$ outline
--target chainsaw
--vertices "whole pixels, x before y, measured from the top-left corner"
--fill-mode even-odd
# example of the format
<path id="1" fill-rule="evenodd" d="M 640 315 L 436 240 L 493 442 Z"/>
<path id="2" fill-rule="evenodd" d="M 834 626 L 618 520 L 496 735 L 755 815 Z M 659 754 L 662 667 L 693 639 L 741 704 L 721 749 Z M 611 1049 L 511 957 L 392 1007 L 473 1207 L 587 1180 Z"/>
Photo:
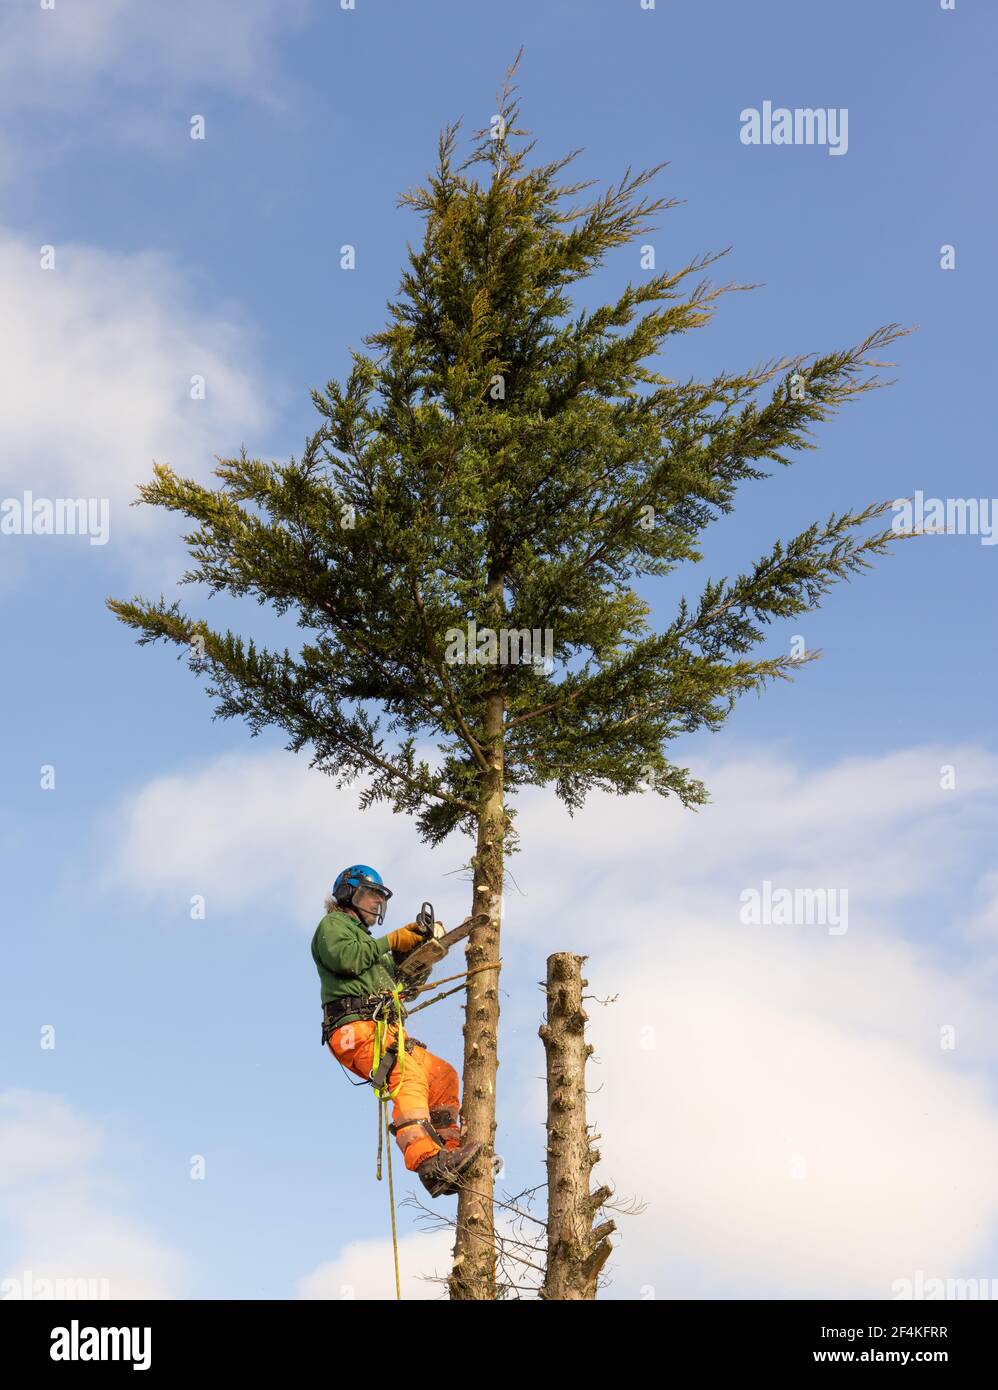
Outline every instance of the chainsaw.
<path id="1" fill-rule="evenodd" d="M 424 984 L 432 969 L 447 953 L 456 944 L 467 937 L 476 926 L 486 924 L 490 919 L 488 914 L 480 913 L 471 915 L 451 931 L 436 935 L 437 925 L 433 905 L 429 902 L 424 902 L 416 919 L 417 928 L 428 938 L 424 943 L 407 954 L 398 971 L 399 978 L 410 986 Z"/>

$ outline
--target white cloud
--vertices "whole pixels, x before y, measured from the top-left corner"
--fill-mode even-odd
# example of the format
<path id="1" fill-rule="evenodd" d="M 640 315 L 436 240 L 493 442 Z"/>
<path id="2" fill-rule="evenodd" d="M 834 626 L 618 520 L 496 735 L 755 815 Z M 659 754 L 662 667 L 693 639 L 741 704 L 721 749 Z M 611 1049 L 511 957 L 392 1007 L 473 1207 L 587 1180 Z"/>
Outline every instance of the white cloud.
<path id="1" fill-rule="evenodd" d="M 765 877 L 793 886 L 847 886 L 852 907 L 861 917 L 883 915 L 927 888 L 944 885 L 960 896 L 965 889 L 957 858 L 974 858 L 983 869 L 998 817 L 998 757 L 978 748 L 925 746 L 877 756 L 847 759 L 825 769 L 804 769 L 777 752 L 698 760 L 696 770 L 708 786 L 713 803 L 695 813 L 650 796 L 621 799 L 597 793 L 573 821 L 547 798 L 525 798 L 520 823 L 525 853 L 514 864 L 517 880 L 530 886 L 527 901 L 510 890 L 507 902 L 515 930 L 518 903 L 532 921 L 555 910 L 562 884 L 572 880 L 585 890 L 587 923 L 609 907 L 623 917 L 649 896 L 670 914 L 702 905 L 707 891 L 727 920 L 737 919 L 740 889 L 759 885 Z M 543 839 L 545 872 L 519 873 Z M 939 768 L 949 762 L 959 769 L 956 789 L 941 789 Z"/>
<path id="2" fill-rule="evenodd" d="M 414 917 L 430 877 L 410 824 L 380 804 L 359 813 L 353 791 L 337 791 L 333 779 L 309 770 L 283 750 L 260 755 L 231 753 L 188 772 L 156 778 L 113 814 L 107 833 L 113 837 L 106 887 L 130 889 L 158 901 L 186 902 L 192 893 L 207 897 L 207 912 L 231 913 L 253 904 L 257 920 L 300 932 L 302 921 L 318 920 L 337 871 L 349 863 L 363 862 L 386 866 L 386 880 L 397 895 L 391 909 L 398 926 Z M 447 891 L 457 903 L 460 890 L 450 886 Z M 439 868 L 432 882 L 440 886 Z"/>
<path id="3" fill-rule="evenodd" d="M 653 932 L 688 941 L 684 921 L 705 919 L 717 929 L 748 931 L 738 921 L 741 891 L 768 878 L 779 885 L 848 888 L 850 917 L 843 943 L 863 933 L 869 947 L 914 908 L 927 890 L 942 887 L 951 894 L 951 914 L 957 920 L 989 883 L 987 857 L 998 819 L 998 759 L 982 750 L 925 747 L 806 772 L 780 756 L 744 755 L 701 766 L 714 802 L 696 814 L 652 797 L 615 798 L 599 793 L 571 820 L 549 793 L 529 792 L 519 799 L 522 852 L 509 861 L 517 886 L 507 888 L 505 938 L 556 950 L 568 923 L 567 943 L 584 950 Z M 210 892 L 229 909 L 262 902 L 286 906 L 285 919 L 314 908 L 335 869 L 353 861 L 374 862 L 403 893 L 392 916 L 431 892 L 446 920 L 457 921 L 468 909 L 469 881 L 456 872 L 470 855 L 470 841 L 456 837 L 437 850 L 419 844 L 411 822 L 380 805 L 358 812 L 355 789 L 342 789 L 283 750 L 226 754 L 186 771 L 157 777 L 115 809 L 108 826 L 109 881 L 148 896 Z M 816 989 L 825 970 L 809 936 L 822 927 L 786 929 L 771 968 L 796 974 L 814 964 Z M 948 759 L 962 769 L 958 791 L 941 790 L 937 767 Z M 953 943 L 943 924 L 931 935 L 941 946 Z"/>
<path id="4" fill-rule="evenodd" d="M 11 1090 L 0 1093 L 0 1188 L 7 1192 L 25 1182 L 64 1171 L 66 1167 L 88 1163 L 100 1154 L 102 1139 L 98 1128 L 58 1098 L 23 1090 Z"/>
<path id="5" fill-rule="evenodd" d="M 169 6 L 137 4 L 132 0 L 87 0 L 86 5 L 60 2 L 46 12 L 39 4 L 8 6 L 0 17 L 0 86 L 6 108 L 39 107 L 62 109 L 111 89 L 149 94 L 151 89 L 166 88 L 173 97 L 204 84 L 257 99 L 273 99 L 275 47 L 284 29 L 301 25 L 309 9 L 307 0 L 215 0 L 208 6 L 197 0 L 173 0 Z"/>
<path id="6" fill-rule="evenodd" d="M 983 904 L 977 911 L 972 913 L 962 925 L 961 931 L 969 941 L 976 943 L 998 943 L 998 872 L 991 872 L 983 877 L 979 886 L 979 895 Z"/>
<path id="7" fill-rule="evenodd" d="M 595 955 L 586 969 L 601 993 L 620 994 L 614 1007 L 591 1009 L 590 1037 L 597 1049 L 589 1117 L 598 1124 L 604 1161 L 595 1176 L 649 1202 L 645 1216 L 620 1222 L 624 1237 L 614 1261 L 614 1292 L 632 1298 L 650 1283 L 659 1296 L 887 1297 L 894 1280 L 920 1269 L 956 1275 L 986 1255 L 998 1204 L 991 1176 L 998 1161 L 998 1119 L 980 1058 L 963 1059 L 939 1049 L 939 1025 L 951 1012 L 927 1018 L 921 1037 L 911 1023 L 942 989 L 957 1001 L 970 992 L 949 987 L 935 970 L 906 961 L 904 951 L 856 952 L 828 960 L 822 992 L 807 977 L 771 979 L 772 952 L 735 949 L 704 923 L 689 924 L 700 931 L 699 947 L 677 959 L 648 942 L 628 965 Z M 878 997 L 861 1010 L 851 992 L 875 963 L 883 966 Z M 967 996 L 964 1007 L 984 1016 L 983 1003 Z"/>
<path id="8" fill-rule="evenodd" d="M 255 332 L 235 305 L 213 306 L 193 271 L 158 251 L 113 254 L 63 239 L 63 227 L 34 222 L 30 241 L 0 227 L 0 301 L 4 306 L 0 362 L 0 496 L 91 496 L 111 499 L 111 548 L 124 547 L 132 568 L 166 586 L 174 577 L 161 560 L 165 539 L 147 557 L 140 542 L 162 518 L 128 506 L 155 459 L 202 478 L 209 473 L 214 455 L 256 448 L 274 405 L 275 389 L 253 362 Z M 284 101 L 278 56 L 279 41 L 308 18 L 309 0 L 175 0 L 165 7 L 134 0 L 65 0 L 46 10 L 36 3 L 3 6 L 0 23 L 0 184 L 35 181 L 46 166 L 68 157 L 79 161 L 81 145 L 97 146 L 103 160 L 115 145 L 155 148 L 158 157 L 182 160 L 191 155 L 190 116 L 206 115 L 209 137 L 218 94 L 242 96 L 297 119 L 295 104 Z M 11 568 L 27 563 L 26 546 L 10 543 L 5 558 Z M 55 246 L 55 269 L 40 269 L 41 245 Z M 206 400 L 189 398 L 194 374 L 206 378 Z"/>
<path id="9" fill-rule="evenodd" d="M 323 1263 L 298 1281 L 296 1291 L 299 1298 L 307 1300 L 384 1300 L 396 1297 L 393 1250 L 391 1240 L 354 1241 L 343 1248 L 336 1260 Z M 418 1233 L 402 1237 L 398 1241 L 400 1283 L 403 1300 L 428 1300 L 446 1298 L 446 1282 L 439 1284 L 436 1280 L 446 1280 L 450 1269 L 453 1233 L 450 1229 L 428 1233 Z"/>
<path id="10" fill-rule="evenodd" d="M 0 109 L 4 130 L 0 137 L 0 182 L 37 178 L 40 168 L 73 154 L 85 143 L 98 147 L 135 146 L 178 157 L 189 144 L 189 117 L 212 109 L 217 92 L 263 104 L 271 113 L 292 110 L 280 71 L 278 47 L 285 33 L 304 24 L 311 8 L 309 0 L 174 0 L 167 5 L 145 3 L 141 0 L 62 0 L 46 11 L 35 2 L 6 5 L 0 13 Z"/>
<path id="11" fill-rule="evenodd" d="M 887 1297 L 896 1278 L 981 1272 L 998 1220 L 998 1197 L 990 1177 L 998 1163 L 998 1119 L 992 1084 L 998 1052 L 982 953 L 968 953 L 960 919 L 995 880 L 989 870 L 995 834 L 998 760 L 980 750 L 925 747 L 805 773 L 780 758 L 740 757 L 704 770 L 715 803 L 695 816 L 641 799 L 596 798 L 576 820 L 533 802 L 520 819 L 525 849 L 515 869 L 529 896 L 507 895 L 507 925 L 526 949 L 539 923 L 561 922 L 558 945 L 590 954 L 585 969 L 594 995 L 620 997 L 607 1009 L 591 1004 L 590 1036 L 597 1048 L 589 1113 L 602 1134 L 603 1172 L 623 1196 L 634 1194 L 650 1203 L 644 1217 L 619 1220 L 624 1232 L 613 1262 L 615 1295 L 636 1298 L 650 1285 L 658 1296 Z M 788 886 L 844 886 L 850 893 L 849 932 L 835 937 L 820 925 L 748 926 L 739 921 L 740 891 L 767 878 Z M 938 768 L 949 761 L 958 766 L 958 792 L 941 789 Z M 544 1115 L 540 1086 L 527 1082 L 533 1118 Z M 985 949 L 988 909 L 975 921 Z M 954 1029 L 955 1048 L 943 1048 L 944 1029 Z"/>
<path id="12" fill-rule="evenodd" d="M 243 441 L 252 449 L 255 437 L 268 421 L 267 396 L 252 359 L 252 332 L 233 309 L 209 310 L 196 303 L 193 283 L 178 264 L 157 252 L 115 256 L 85 246 L 57 245 L 54 269 L 41 270 L 39 249 L 0 231 L 0 298 L 4 303 L 4 333 L 0 337 L 0 379 L 3 383 L 3 409 L 0 418 L 0 487 L 5 495 L 18 497 L 28 488 L 37 496 L 100 497 L 110 498 L 110 546 L 132 543 L 134 561 L 138 536 L 163 533 L 162 516 L 153 509 L 130 507 L 139 483 L 150 479 L 153 460 L 170 464 L 181 474 L 207 478 L 215 456 L 236 452 Z M 205 377 L 205 400 L 190 399 L 192 374 Z M 4 544 L 12 549 L 19 542 L 5 537 Z"/>
<path id="13" fill-rule="evenodd" d="M 11 1234 L 13 1249 L 0 1263 L 0 1289 L 3 1297 L 13 1297 L 12 1289 L 41 1288 L 43 1280 L 94 1280 L 94 1296 L 117 1298 L 170 1298 L 179 1296 L 182 1260 L 175 1251 L 126 1214 L 105 1192 L 101 1166 L 105 1141 L 100 1128 L 61 1098 L 22 1089 L 0 1091 L 0 1213 Z"/>

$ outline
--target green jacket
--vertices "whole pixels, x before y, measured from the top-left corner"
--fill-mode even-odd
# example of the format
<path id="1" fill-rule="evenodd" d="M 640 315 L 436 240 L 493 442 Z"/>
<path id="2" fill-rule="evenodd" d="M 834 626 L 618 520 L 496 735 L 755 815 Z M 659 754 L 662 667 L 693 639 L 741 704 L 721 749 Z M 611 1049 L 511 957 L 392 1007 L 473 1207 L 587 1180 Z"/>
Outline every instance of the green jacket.
<path id="1" fill-rule="evenodd" d="M 312 939 L 311 953 L 320 977 L 322 1005 L 339 997 L 352 995 L 362 998 L 389 990 L 395 985 L 397 978 L 395 957 L 390 948 L 387 935 L 372 937 L 369 931 L 351 915 L 335 909 L 320 921 Z M 341 1025 L 364 1015 L 343 1015 Z"/>

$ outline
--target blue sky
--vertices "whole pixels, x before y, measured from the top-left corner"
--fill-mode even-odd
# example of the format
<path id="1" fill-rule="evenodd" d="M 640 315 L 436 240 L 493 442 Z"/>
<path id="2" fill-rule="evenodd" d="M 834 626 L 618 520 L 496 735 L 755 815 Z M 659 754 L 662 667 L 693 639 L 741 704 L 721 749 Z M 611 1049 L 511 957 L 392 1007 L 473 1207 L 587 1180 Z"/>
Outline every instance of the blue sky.
<path id="1" fill-rule="evenodd" d="M 678 377 L 742 368 L 777 355 L 841 347 L 894 320 L 919 329 L 891 348 L 893 386 L 846 407 L 793 468 L 742 489 L 735 512 L 711 529 L 699 570 L 645 587 L 656 617 L 828 513 L 902 495 L 991 499 L 995 192 L 981 156 L 991 142 L 995 15 L 986 3 L 917 0 L 688 4 L 405 5 L 103 0 L 45 10 L 22 0 L 0 18 L 0 496 L 107 496 L 111 537 L 0 535 L 0 589 L 8 663 L 2 699 L 6 742 L 0 823 L 6 913 L 0 1047 L 0 1278 L 31 1270 L 111 1279 L 117 1291 L 198 1297 L 384 1296 L 391 1291 L 386 1196 L 374 1181 L 374 1104 L 322 1054 L 309 940 L 332 876 L 346 862 L 375 862 L 396 891 L 390 922 L 400 926 L 427 896 L 450 923 L 467 911 L 463 842 L 428 854 L 408 826 L 301 768 L 276 738 L 218 722 L 186 668 L 161 648 L 139 650 L 103 607 L 105 596 L 169 592 L 184 563 L 175 519 L 127 506 L 155 459 L 207 479 L 214 456 L 297 454 L 315 419 L 307 391 L 345 373 L 363 335 L 380 329 L 419 219 L 395 201 L 432 168 L 439 129 L 461 116 L 464 142 L 492 117 L 504 70 L 523 44 L 518 96 L 538 163 L 582 147 L 565 179 L 595 179 L 590 195 L 665 159 L 650 193 L 684 200 L 649 235 L 660 269 L 730 245 L 713 278 L 761 285 L 723 298 L 712 325 L 670 346 L 659 367 Z M 998 1146 L 992 1030 L 997 931 L 994 547 L 975 534 L 906 541 L 801 621 L 773 627 L 766 650 L 783 653 L 795 634 L 826 654 L 789 683 L 743 702 L 718 737 L 686 740 L 676 757 L 709 783 L 715 804 L 697 816 L 666 805 L 597 799 L 572 823 L 546 794 L 524 799 L 524 844 L 507 904 L 499 1112 L 509 1191 L 539 1179 L 543 1154 L 539 991 L 548 951 L 586 950 L 593 990 L 619 1002 L 594 1010 L 605 1177 L 650 1205 L 624 1226 L 607 1297 L 888 1295 L 895 1277 L 998 1275 L 992 1172 Z M 739 923 L 739 892 L 765 880 L 849 887 L 850 932 Z M 742 144 L 740 112 L 764 103 L 849 110 L 849 149 Z M 635 244 L 616 250 L 577 296 L 577 309 L 605 302 L 642 274 Z M 446 1259 L 446 1237 L 423 1233 L 403 1208 L 407 1283 Z M 460 1014 L 451 1000 L 419 1031 L 443 1056 L 459 1057 Z M 215 600 L 212 613 L 266 632 L 266 616 Z M 338 269 L 342 244 L 357 247 L 357 270 Z M 191 374 L 206 377 L 206 400 L 189 400 Z M 189 919 L 191 894 L 206 896 L 205 921 Z M 191 1155 L 204 1155 L 206 1179 L 191 1181 Z M 191 116 L 204 116 L 206 139 L 189 139 Z"/>

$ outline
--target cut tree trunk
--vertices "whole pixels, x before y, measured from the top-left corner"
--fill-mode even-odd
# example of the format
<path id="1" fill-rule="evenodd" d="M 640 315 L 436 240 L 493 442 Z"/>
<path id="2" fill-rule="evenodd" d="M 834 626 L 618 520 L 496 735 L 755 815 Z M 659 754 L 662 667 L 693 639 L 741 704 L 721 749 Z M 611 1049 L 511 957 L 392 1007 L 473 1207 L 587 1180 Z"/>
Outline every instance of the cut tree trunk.
<path id="1" fill-rule="evenodd" d="M 493 1208 L 497 1054 L 499 1012 L 497 971 L 485 970 L 468 977 L 465 1007 L 462 1118 L 465 1136 L 482 1142 L 481 1154 L 463 1176 L 459 1194 L 454 1260 L 449 1282 L 450 1299 L 491 1301 L 496 1299 L 496 1257 Z M 487 921 L 472 930 L 466 952 L 467 969 L 498 960 L 503 883 L 505 823 L 502 732 L 504 703 L 502 694 L 490 696 L 485 713 L 486 756 L 491 762 L 484 786 L 473 867 L 473 913 L 486 913 Z"/>
<path id="2" fill-rule="evenodd" d="M 581 967 L 585 957 L 564 952 L 551 955 L 547 963 L 547 1021 L 538 1029 L 545 1046 L 547 1065 L 547 1171 L 548 1177 L 547 1270 L 540 1297 L 547 1300 L 595 1300 L 600 1272 L 613 1248 L 607 1238 L 616 1227 L 610 1219 L 593 1228 L 593 1218 L 612 1193 L 605 1185 L 590 1193 L 590 1172 L 601 1156 L 591 1143 L 586 1114 L 585 1064 L 594 1049 L 584 1041 L 587 1016 L 583 1008 Z"/>

